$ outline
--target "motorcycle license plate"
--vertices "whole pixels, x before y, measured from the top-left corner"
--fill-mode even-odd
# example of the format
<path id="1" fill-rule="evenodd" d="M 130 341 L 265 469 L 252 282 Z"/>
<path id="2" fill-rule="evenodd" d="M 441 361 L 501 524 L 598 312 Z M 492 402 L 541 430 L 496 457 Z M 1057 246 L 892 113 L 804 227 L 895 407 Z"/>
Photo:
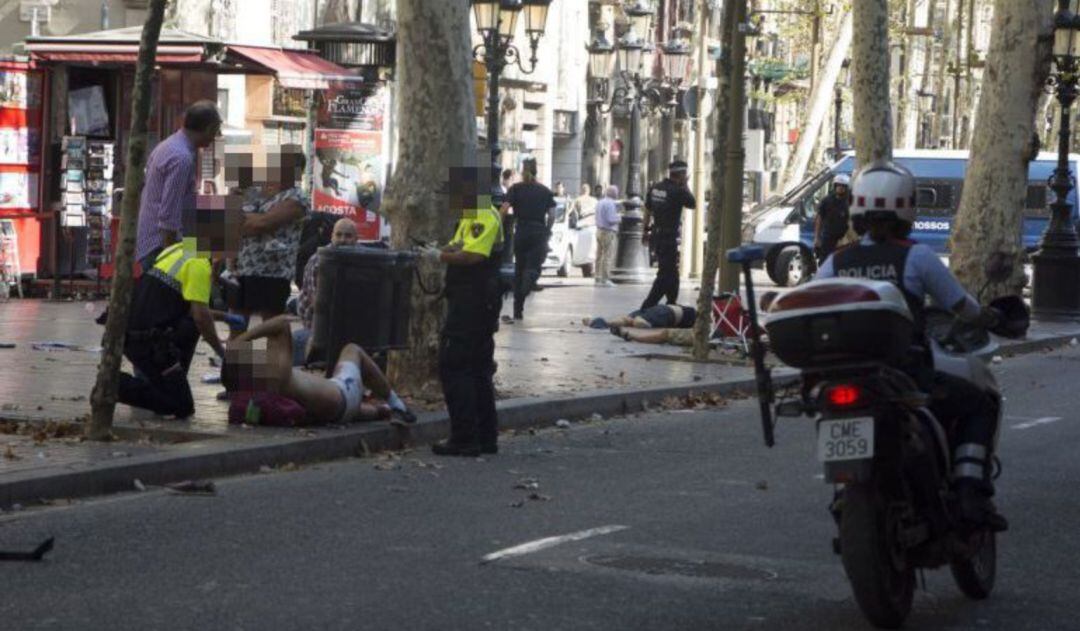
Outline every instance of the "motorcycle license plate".
<path id="1" fill-rule="evenodd" d="M 847 419 L 823 420 L 818 422 L 818 459 L 823 462 L 830 462 L 871 458 L 874 454 L 874 418 L 849 418 Z"/>

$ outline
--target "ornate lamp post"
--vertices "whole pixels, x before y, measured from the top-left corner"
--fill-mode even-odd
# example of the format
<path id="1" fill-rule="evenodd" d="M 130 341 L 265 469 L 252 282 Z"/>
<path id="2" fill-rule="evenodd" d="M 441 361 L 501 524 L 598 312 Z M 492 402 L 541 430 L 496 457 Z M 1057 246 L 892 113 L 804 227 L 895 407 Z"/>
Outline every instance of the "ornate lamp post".
<path id="1" fill-rule="evenodd" d="M 678 85 L 688 76 L 691 60 L 689 44 L 681 41 L 670 42 L 662 47 L 665 78 L 660 81 L 649 76 L 653 67 L 654 47 L 651 41 L 651 25 L 654 12 L 650 0 L 634 0 L 623 8 L 632 26 L 614 47 L 598 45 L 599 39 L 589 46 L 590 64 L 598 69 L 609 68 L 612 54 L 617 58 L 619 71 L 611 80 L 615 86 L 606 100 L 602 99 L 598 106 L 599 111 L 606 114 L 617 106 L 625 108 L 631 116 L 628 149 L 630 159 L 625 196 L 623 221 L 620 226 L 618 251 L 612 277 L 615 282 L 647 282 L 650 270 L 647 253 L 641 244 L 642 224 L 640 181 L 641 177 L 640 142 L 641 112 L 645 108 L 673 111 L 677 104 L 676 97 Z"/>
<path id="2" fill-rule="evenodd" d="M 843 86 L 847 83 L 846 79 L 850 65 L 850 59 L 844 59 L 841 68 L 841 73 L 837 81 L 835 89 L 834 106 L 834 135 L 833 160 L 840 160 L 842 150 L 841 143 L 841 128 L 843 109 Z"/>
<path id="3" fill-rule="evenodd" d="M 501 205 L 503 196 L 500 185 L 500 160 L 501 148 L 499 140 L 500 123 L 499 94 L 499 84 L 502 72 L 508 65 L 515 64 L 523 74 L 533 74 L 538 61 L 537 52 L 539 41 L 544 34 L 549 6 L 553 0 L 471 0 L 478 32 L 483 42 L 475 47 L 473 53 L 475 58 L 485 64 L 488 78 L 487 140 L 491 158 L 493 205 Z M 531 55 L 527 66 L 518 48 L 512 43 L 519 15 L 525 12 L 525 30 L 529 40 Z"/>
<path id="4" fill-rule="evenodd" d="M 1069 165 L 1070 121 L 1070 109 L 1077 96 L 1078 72 L 1080 68 L 1080 17 L 1077 12 L 1080 0 L 1059 0 L 1055 21 L 1055 39 L 1053 52 L 1056 72 L 1049 81 L 1061 106 L 1061 119 L 1058 150 L 1058 164 L 1049 181 L 1049 187 L 1054 191 L 1056 198 L 1050 208 L 1051 216 L 1038 251 L 1033 257 L 1033 282 L 1032 305 L 1034 313 L 1038 316 L 1076 318 L 1080 317 L 1080 240 L 1077 235 L 1073 218 L 1073 204 L 1068 200 L 1075 181 Z"/>

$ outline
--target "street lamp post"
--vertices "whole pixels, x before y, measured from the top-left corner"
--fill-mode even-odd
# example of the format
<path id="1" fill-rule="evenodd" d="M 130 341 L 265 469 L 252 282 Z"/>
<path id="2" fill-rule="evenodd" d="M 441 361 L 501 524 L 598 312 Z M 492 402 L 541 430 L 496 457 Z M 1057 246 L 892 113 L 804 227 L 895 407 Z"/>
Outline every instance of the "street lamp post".
<path id="1" fill-rule="evenodd" d="M 1072 215 L 1073 206 L 1068 199 L 1075 183 L 1069 164 L 1070 124 L 1070 109 L 1077 96 L 1080 44 L 1080 17 L 1077 12 L 1080 0 L 1059 0 L 1055 21 L 1054 59 L 1056 70 L 1050 81 L 1061 107 L 1061 120 L 1058 148 L 1058 164 L 1049 181 L 1049 187 L 1055 192 L 1055 201 L 1050 205 L 1051 217 L 1038 251 L 1033 257 L 1033 276 L 1032 307 L 1035 314 L 1042 317 L 1059 318 L 1080 318 L 1080 245 Z"/>
<path id="2" fill-rule="evenodd" d="M 835 88 L 834 107 L 834 135 L 833 160 L 839 160 L 841 156 L 841 129 L 843 109 L 843 97 L 842 88 L 846 81 L 848 70 L 850 66 L 850 59 L 844 59 L 841 68 L 841 73 L 837 80 Z"/>
<path id="3" fill-rule="evenodd" d="M 499 94 L 499 84 L 502 73 L 507 66 L 514 64 L 525 74 L 532 74 L 536 68 L 538 43 L 544 33 L 549 6 L 553 0 L 472 0 L 476 27 L 483 41 L 473 49 L 474 58 L 485 64 L 488 78 L 487 139 L 491 161 L 492 202 L 496 206 L 502 205 L 503 197 L 500 182 L 501 162 Z M 525 28 L 529 41 L 531 55 L 527 66 L 523 60 L 520 51 L 512 42 L 516 29 L 518 17 L 523 10 L 525 14 Z"/>
<path id="4" fill-rule="evenodd" d="M 598 45 L 599 39 L 589 46 L 590 65 L 601 69 L 613 54 L 617 57 L 619 72 L 610 80 L 619 79 L 619 85 L 611 93 L 607 102 L 598 103 L 599 111 L 606 114 L 617 106 L 622 106 L 627 110 L 630 120 L 628 151 L 630 160 L 625 194 L 623 219 L 620 225 L 616 264 L 612 271 L 612 280 L 616 282 L 647 282 L 650 267 L 646 250 L 642 247 L 641 238 L 643 234 L 640 183 L 641 176 L 640 147 L 641 114 L 644 108 L 673 111 L 677 104 L 676 97 L 678 86 L 687 76 L 691 59 L 689 44 L 678 39 L 662 46 L 665 77 L 662 81 L 649 77 L 653 64 L 654 48 L 650 41 L 651 23 L 654 12 L 650 0 L 635 0 L 623 9 L 631 21 L 631 28 L 614 47 Z"/>

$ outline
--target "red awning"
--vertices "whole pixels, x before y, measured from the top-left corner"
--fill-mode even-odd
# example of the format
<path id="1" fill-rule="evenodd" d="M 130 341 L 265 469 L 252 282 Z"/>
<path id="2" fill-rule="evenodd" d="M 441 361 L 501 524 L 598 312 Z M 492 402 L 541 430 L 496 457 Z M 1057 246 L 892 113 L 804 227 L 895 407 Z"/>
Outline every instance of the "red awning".
<path id="1" fill-rule="evenodd" d="M 228 45 L 228 50 L 258 65 L 265 67 L 269 73 L 274 73 L 282 87 L 296 89 L 328 89 L 331 82 L 358 81 L 363 80 L 350 70 L 319 57 L 314 53 L 276 48 Z"/>
<path id="2" fill-rule="evenodd" d="M 55 62 L 84 63 L 97 64 L 101 63 L 120 64 L 137 64 L 138 53 L 109 52 L 46 51 L 48 52 L 32 52 L 31 57 L 34 61 Z M 190 54 L 157 54 L 156 59 L 156 65 L 198 64 L 203 62 L 203 57 L 199 52 Z"/>

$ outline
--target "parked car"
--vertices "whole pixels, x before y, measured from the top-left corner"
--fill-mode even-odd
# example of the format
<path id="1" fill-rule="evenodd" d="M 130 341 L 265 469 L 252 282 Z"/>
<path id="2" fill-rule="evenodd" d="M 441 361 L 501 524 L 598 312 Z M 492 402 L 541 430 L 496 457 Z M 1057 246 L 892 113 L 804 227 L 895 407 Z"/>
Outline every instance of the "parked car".
<path id="1" fill-rule="evenodd" d="M 785 195 L 750 213 L 744 221 L 743 241 L 766 247 L 765 268 L 772 281 L 781 286 L 791 286 L 809 280 L 816 268 L 812 253 L 815 216 L 819 202 L 828 192 L 833 176 L 841 173 L 850 174 L 854 166 L 854 155 L 849 153 L 832 165 L 809 177 Z M 912 171 L 916 179 L 918 216 L 912 231 L 912 239 L 931 247 L 943 256 L 948 254 L 948 242 L 955 214 L 960 202 L 968 160 L 968 151 L 916 150 L 897 150 L 893 160 Z M 1024 207 L 1023 243 L 1030 251 L 1036 248 L 1049 220 L 1049 205 L 1054 199 L 1047 182 L 1056 165 L 1056 153 L 1043 152 L 1030 164 L 1028 189 Z M 1071 155 L 1070 161 L 1074 174 L 1080 166 L 1080 155 Z M 1075 218 L 1077 211 L 1077 196 L 1074 188 L 1069 195 Z"/>
<path id="2" fill-rule="evenodd" d="M 572 221 L 567 209 L 566 199 L 559 199 L 557 203 L 555 221 L 551 231 L 548 254 L 542 268 L 546 272 L 554 271 L 558 277 L 568 277 L 571 267 L 579 267 L 584 277 L 592 277 L 596 251 L 596 230 L 594 225 L 579 227 Z"/>

